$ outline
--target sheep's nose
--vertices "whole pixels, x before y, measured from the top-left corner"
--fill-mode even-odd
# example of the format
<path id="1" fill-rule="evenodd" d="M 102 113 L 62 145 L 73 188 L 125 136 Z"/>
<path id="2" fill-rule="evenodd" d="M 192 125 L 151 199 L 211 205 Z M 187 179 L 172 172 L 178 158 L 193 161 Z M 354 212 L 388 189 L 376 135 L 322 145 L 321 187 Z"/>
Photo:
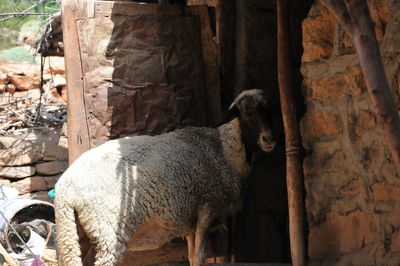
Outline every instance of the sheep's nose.
<path id="1" fill-rule="evenodd" d="M 266 143 L 273 143 L 274 141 L 273 137 L 270 135 L 263 135 L 262 137 L 262 141 Z"/>

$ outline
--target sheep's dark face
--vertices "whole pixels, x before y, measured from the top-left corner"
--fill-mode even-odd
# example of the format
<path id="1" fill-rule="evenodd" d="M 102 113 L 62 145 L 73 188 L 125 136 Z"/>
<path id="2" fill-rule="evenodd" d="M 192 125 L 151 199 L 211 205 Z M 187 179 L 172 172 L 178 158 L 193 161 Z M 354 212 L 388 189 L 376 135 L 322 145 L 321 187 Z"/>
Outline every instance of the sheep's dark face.
<path id="1" fill-rule="evenodd" d="M 235 100 L 234 104 L 239 110 L 240 122 L 243 136 L 247 146 L 252 151 L 260 149 L 265 152 L 269 152 L 273 151 L 276 145 L 271 127 L 270 118 L 271 113 L 268 107 L 268 102 L 262 90 L 249 90 L 240 94 Z"/>

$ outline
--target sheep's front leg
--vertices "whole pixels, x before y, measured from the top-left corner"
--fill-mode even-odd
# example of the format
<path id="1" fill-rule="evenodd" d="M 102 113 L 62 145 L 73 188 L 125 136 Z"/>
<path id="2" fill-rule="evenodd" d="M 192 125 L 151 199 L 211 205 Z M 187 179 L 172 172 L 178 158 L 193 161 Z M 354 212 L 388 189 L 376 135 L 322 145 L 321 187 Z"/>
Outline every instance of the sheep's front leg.
<path id="1" fill-rule="evenodd" d="M 211 218 L 208 211 L 209 210 L 203 209 L 199 211 L 198 215 L 198 219 L 195 232 L 195 238 L 194 253 L 192 259 L 191 266 L 200 266 L 204 258 L 204 251 L 205 237 L 208 229 L 211 222 Z"/>

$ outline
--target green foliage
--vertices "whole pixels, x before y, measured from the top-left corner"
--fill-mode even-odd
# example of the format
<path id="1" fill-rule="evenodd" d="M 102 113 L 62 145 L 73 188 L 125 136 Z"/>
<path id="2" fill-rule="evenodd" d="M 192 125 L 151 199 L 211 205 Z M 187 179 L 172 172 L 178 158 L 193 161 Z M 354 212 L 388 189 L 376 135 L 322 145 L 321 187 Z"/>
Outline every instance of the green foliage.
<path id="1" fill-rule="evenodd" d="M 42 21 L 36 20 L 29 20 L 21 26 L 20 31 L 21 32 L 36 32 L 40 31 L 40 29 L 42 25 Z"/>
<path id="2" fill-rule="evenodd" d="M 16 44 L 18 37 L 18 33 L 23 25 L 28 24 L 24 30 L 25 31 L 38 31 L 46 25 L 46 21 L 49 17 L 49 15 L 37 15 L 40 14 L 52 14 L 58 12 L 60 9 L 60 0 L 45 0 L 39 4 L 40 0 L 0 0 L 0 49 L 10 48 Z M 22 14 L 25 10 L 31 15 L 14 16 L 5 14 Z M 42 27 L 38 27 L 39 24 Z"/>
<path id="3" fill-rule="evenodd" d="M 6 28 L 0 28 L 0 50 L 8 48 L 15 46 L 16 42 L 18 38 L 18 31 Z"/>
<path id="4" fill-rule="evenodd" d="M 38 63 L 34 56 L 32 54 L 27 47 L 23 46 L 19 46 L 3 51 L 0 55 L 0 61 L 17 62 L 26 62 L 33 63 L 37 64 Z"/>

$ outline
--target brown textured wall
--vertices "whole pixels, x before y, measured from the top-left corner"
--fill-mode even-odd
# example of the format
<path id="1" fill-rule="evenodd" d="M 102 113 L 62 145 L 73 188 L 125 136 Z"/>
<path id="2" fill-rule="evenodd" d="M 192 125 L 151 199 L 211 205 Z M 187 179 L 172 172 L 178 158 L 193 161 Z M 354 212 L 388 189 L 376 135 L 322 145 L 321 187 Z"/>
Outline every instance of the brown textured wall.
<path id="1" fill-rule="evenodd" d="M 357 57 L 354 53 L 351 42 L 335 19 L 317 0 L 302 24 L 304 50 L 301 69 L 304 78 L 303 87 L 307 110 L 301 122 L 303 141 L 306 152 L 304 163 L 307 214 L 309 226 L 309 256 L 316 265 L 337 263 L 341 265 L 398 265 L 400 258 L 400 181 L 391 162 L 380 125 L 375 116 L 366 89 Z M 397 102 L 400 38 L 400 5 L 399 1 L 381 0 L 368 0 L 371 14 L 376 25 L 376 32 L 381 48 L 388 78 Z"/>

